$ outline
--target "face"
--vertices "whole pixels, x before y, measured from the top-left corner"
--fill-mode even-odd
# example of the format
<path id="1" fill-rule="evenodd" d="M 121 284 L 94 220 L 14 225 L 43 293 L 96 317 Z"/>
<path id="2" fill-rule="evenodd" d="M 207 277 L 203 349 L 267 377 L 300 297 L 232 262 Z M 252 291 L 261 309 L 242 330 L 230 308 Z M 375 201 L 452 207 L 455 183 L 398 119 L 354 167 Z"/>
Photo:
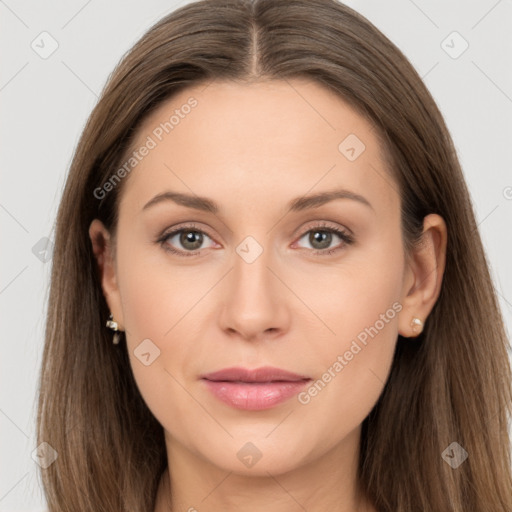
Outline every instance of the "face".
<path id="1" fill-rule="evenodd" d="M 300 79 L 243 85 L 221 82 L 186 89 L 156 110 L 140 128 L 133 149 L 138 151 L 137 163 L 123 180 L 113 271 L 103 275 L 104 292 L 115 318 L 126 333 L 127 347 L 134 376 L 145 402 L 165 430 L 169 450 L 185 450 L 224 470 L 250 474 L 280 473 L 304 465 L 346 445 L 359 433 L 360 426 L 379 398 L 390 369 L 405 299 L 411 282 L 407 277 L 400 226 L 400 201 L 396 186 L 383 163 L 377 138 L 370 124 L 337 96 L 316 83 Z M 310 380 L 292 384 L 208 384 L 203 375 L 230 367 L 258 368 L 265 366 L 277 367 Z M 253 466 L 240 462 L 246 455 L 261 457 Z"/>

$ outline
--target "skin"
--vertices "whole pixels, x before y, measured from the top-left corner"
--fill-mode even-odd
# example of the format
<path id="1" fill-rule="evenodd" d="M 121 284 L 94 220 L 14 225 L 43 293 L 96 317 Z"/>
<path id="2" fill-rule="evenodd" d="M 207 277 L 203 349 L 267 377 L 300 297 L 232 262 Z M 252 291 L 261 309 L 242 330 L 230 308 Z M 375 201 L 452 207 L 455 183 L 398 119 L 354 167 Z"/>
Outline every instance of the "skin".
<path id="1" fill-rule="evenodd" d="M 244 85 L 226 82 L 190 87 L 160 106 L 139 128 L 134 148 L 142 146 L 154 129 L 193 96 L 199 103 L 124 179 L 115 241 L 99 220 L 92 221 L 89 233 L 102 278 L 103 293 L 120 328 L 125 331 L 133 374 L 147 405 L 164 428 L 169 466 L 158 491 L 155 511 L 300 511 L 374 511 L 359 491 L 356 476 L 361 424 L 379 398 L 388 377 L 398 334 L 413 338 L 412 317 L 425 321 L 439 295 L 445 263 L 446 225 L 438 214 L 425 217 L 423 242 L 413 254 L 405 255 L 401 235 L 399 189 L 386 170 L 373 127 L 340 98 L 318 84 L 304 79 Z M 264 411 L 241 411 L 222 403 L 206 389 L 200 375 L 230 366 L 260 367 L 267 364 L 319 379 L 365 328 L 373 325 L 396 301 L 402 307 L 307 405 L 295 397 Z M 289 212 L 285 205 L 294 198 L 343 187 L 369 200 L 371 208 L 354 200 L 340 199 L 300 212 Z M 208 197 L 219 204 L 220 210 L 215 214 L 164 201 L 142 211 L 147 201 L 167 190 Z M 162 244 L 155 241 L 163 231 L 191 222 L 204 233 L 202 243 L 174 235 Z M 338 150 L 339 143 L 354 133 L 367 148 L 352 162 Z M 264 251 L 249 265 L 235 250 L 247 236 L 253 237 Z M 314 236 L 323 224 L 351 231 L 355 243 L 346 245 L 335 233 L 325 242 Z M 133 352 L 148 337 L 161 353 L 149 366 L 144 366 Z M 248 441 L 257 447 L 262 457 L 251 467 L 246 467 L 236 455 Z M 163 250 L 166 243 L 178 250 L 200 253 L 187 258 Z M 340 248 L 328 256 L 327 249 Z"/>

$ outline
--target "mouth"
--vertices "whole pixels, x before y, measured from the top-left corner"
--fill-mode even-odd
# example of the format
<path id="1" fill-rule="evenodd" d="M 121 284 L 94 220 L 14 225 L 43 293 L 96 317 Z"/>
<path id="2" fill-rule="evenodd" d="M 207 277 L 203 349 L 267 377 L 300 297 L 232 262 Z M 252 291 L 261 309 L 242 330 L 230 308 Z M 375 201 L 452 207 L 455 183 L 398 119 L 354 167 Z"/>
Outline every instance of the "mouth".
<path id="1" fill-rule="evenodd" d="M 218 399 L 224 403 L 238 409 L 247 410 L 261 410 L 270 408 L 282 403 L 298 393 L 312 380 L 311 378 L 274 367 L 263 367 L 252 370 L 236 367 L 222 370 L 204 375 L 201 378 L 210 392 Z"/>
<path id="2" fill-rule="evenodd" d="M 232 367 L 202 375 L 202 378 L 211 381 L 217 381 L 247 383 L 259 383 L 282 382 L 295 382 L 309 379 L 309 376 L 302 375 L 279 368 L 268 366 L 253 369 L 249 369 L 241 367 Z"/>

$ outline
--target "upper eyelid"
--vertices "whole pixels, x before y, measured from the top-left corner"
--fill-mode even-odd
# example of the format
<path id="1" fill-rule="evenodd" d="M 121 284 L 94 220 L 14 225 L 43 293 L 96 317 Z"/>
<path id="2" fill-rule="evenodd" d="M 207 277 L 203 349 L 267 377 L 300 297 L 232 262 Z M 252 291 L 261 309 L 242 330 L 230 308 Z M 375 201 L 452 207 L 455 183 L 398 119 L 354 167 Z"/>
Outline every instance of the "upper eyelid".
<path id="1" fill-rule="evenodd" d="M 209 229 L 198 226 L 194 223 L 182 225 L 178 225 L 178 227 L 164 230 L 161 236 L 168 236 L 177 232 L 188 229 L 192 231 L 193 230 L 207 234 L 210 238 L 214 239 L 214 237 L 209 234 Z M 326 230 L 331 229 L 337 229 L 345 232 L 348 234 L 352 234 L 351 230 L 344 226 L 332 225 L 325 221 L 318 220 L 320 221 L 309 221 L 314 224 L 307 226 L 302 232 L 301 236 L 307 232 L 312 229 L 318 229 L 325 228 Z"/>
<path id="2" fill-rule="evenodd" d="M 213 241 L 215 238 L 209 234 L 208 230 L 197 226 L 193 224 L 187 224 L 183 226 L 178 226 L 177 228 L 173 228 L 168 231 L 164 230 L 160 238 L 166 238 L 181 232 L 189 230 L 190 231 L 196 231 L 208 235 Z"/>
<path id="3" fill-rule="evenodd" d="M 351 230 L 343 226 L 336 226 L 328 224 L 327 221 L 309 221 L 313 223 L 316 222 L 316 224 L 310 225 L 301 230 L 299 235 L 293 235 L 299 237 L 298 241 L 308 233 L 313 230 L 323 231 L 323 230 L 332 232 L 340 238 L 341 234 L 335 231 L 340 231 L 349 237 L 353 237 Z M 166 239 L 179 233 L 186 230 L 195 231 L 205 234 L 213 241 L 218 244 L 215 237 L 211 236 L 207 229 L 198 226 L 192 223 L 179 226 L 168 231 L 164 231 L 159 239 Z"/>

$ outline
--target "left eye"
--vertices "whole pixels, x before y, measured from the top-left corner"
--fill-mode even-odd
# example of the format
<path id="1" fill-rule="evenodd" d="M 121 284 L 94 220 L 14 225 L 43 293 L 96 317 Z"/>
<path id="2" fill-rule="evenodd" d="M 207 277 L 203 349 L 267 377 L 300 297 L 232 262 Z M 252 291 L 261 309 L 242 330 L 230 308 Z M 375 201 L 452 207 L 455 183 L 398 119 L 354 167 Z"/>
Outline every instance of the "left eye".
<path id="1" fill-rule="evenodd" d="M 321 253 L 326 252 L 330 254 L 342 247 L 331 248 L 329 251 L 329 247 L 333 240 L 333 235 L 339 238 L 346 244 L 352 243 L 352 238 L 345 231 L 335 228 L 328 228 L 321 227 L 315 228 L 309 230 L 302 235 L 301 239 L 307 237 L 307 241 L 312 245 L 315 253 Z"/>

